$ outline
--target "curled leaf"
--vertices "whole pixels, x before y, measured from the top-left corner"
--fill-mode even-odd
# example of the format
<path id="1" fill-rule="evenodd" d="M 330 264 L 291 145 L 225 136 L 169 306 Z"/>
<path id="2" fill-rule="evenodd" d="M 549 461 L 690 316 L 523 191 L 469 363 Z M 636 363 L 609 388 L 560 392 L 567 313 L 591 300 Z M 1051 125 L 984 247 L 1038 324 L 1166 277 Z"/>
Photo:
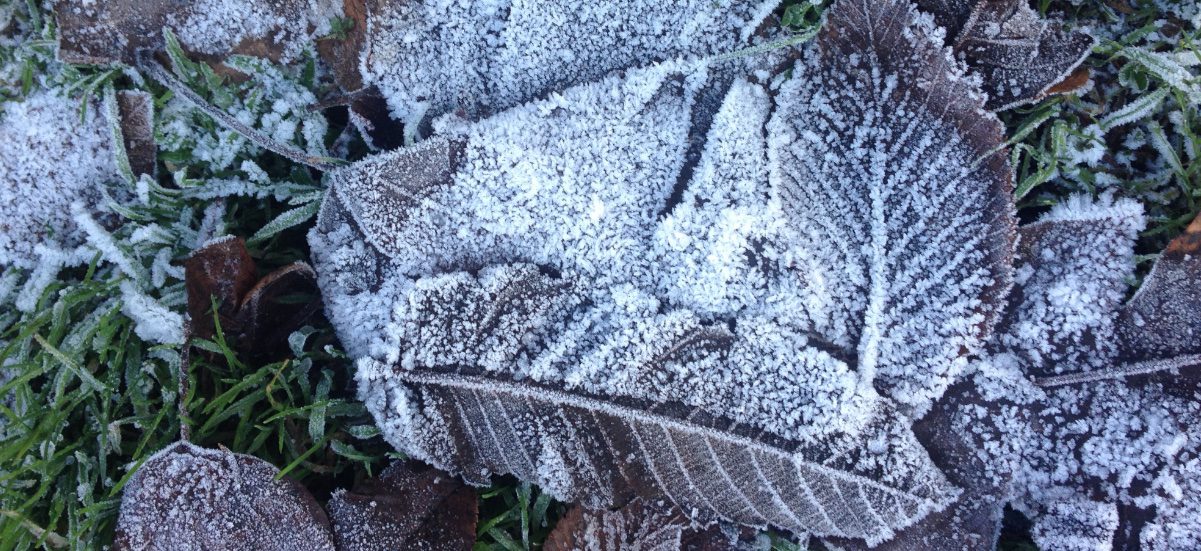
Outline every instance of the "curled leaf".
<path id="1" fill-rule="evenodd" d="M 316 300 L 315 273 L 307 264 L 297 262 L 276 270 L 259 279 L 254 261 L 241 238 L 225 237 L 212 240 L 192 253 L 185 262 L 185 281 L 193 336 L 210 340 L 215 334 L 216 327 L 213 322 L 213 299 L 217 301 L 217 316 L 223 332 L 241 350 L 255 356 L 269 356 L 283 349 L 289 334 L 301 326 L 320 306 Z"/>

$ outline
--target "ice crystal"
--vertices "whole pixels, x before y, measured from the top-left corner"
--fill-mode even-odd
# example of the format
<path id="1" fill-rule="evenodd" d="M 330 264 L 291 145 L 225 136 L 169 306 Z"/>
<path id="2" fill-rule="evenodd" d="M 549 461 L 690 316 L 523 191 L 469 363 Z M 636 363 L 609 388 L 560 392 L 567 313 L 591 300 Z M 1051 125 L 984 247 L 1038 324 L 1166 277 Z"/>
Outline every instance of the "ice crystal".
<path id="1" fill-rule="evenodd" d="M 73 220 L 71 204 L 75 203 L 87 210 L 96 209 L 103 201 L 105 184 L 118 181 L 119 177 L 113 158 L 112 137 L 108 125 L 95 102 L 89 104 L 81 119 L 80 103 L 52 90 L 33 94 L 23 101 L 7 103 L 4 113 L 0 113 L 0 202 L 8 212 L 0 221 L 0 264 L 31 268 L 38 263 L 37 247 L 70 248 L 82 243 L 84 235 Z"/>
<path id="2" fill-rule="evenodd" d="M 932 465 L 909 428 L 907 413 L 920 415 L 942 393 L 992 331 L 1009 284 L 1014 232 L 1005 158 L 991 154 L 1001 141 L 1000 128 L 965 69 L 942 48 L 940 31 L 904 1 L 873 4 L 838 3 L 819 42 L 802 52 L 783 86 L 771 85 L 769 71 L 747 71 L 742 64 L 679 60 L 626 70 L 472 122 L 450 114 L 433 122 L 434 136 L 421 145 L 380 155 L 331 174 L 331 192 L 310 238 L 328 312 L 358 364 L 361 394 L 393 445 L 479 484 L 495 472 L 518 474 L 565 498 L 596 505 L 619 503 L 630 495 L 668 496 L 683 507 L 743 522 L 881 542 L 958 494 Z"/>

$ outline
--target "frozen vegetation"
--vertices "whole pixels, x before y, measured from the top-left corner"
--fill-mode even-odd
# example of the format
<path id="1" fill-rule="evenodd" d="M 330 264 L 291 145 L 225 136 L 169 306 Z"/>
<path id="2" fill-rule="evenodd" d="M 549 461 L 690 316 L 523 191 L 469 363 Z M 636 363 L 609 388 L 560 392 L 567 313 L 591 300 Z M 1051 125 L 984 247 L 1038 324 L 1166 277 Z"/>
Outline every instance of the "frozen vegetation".
<path id="1" fill-rule="evenodd" d="M 0 248 L 0 547 L 364 549 L 418 541 L 433 548 L 606 548 L 617 541 L 652 548 L 769 548 L 991 549 L 1030 539 L 1042 549 L 1190 549 L 1201 547 L 1201 378 L 1201 160 L 1201 10 L 1187 3 L 995 0 L 561 2 L 395 0 L 0 1 Z M 385 465 L 398 451 L 418 461 Z"/>

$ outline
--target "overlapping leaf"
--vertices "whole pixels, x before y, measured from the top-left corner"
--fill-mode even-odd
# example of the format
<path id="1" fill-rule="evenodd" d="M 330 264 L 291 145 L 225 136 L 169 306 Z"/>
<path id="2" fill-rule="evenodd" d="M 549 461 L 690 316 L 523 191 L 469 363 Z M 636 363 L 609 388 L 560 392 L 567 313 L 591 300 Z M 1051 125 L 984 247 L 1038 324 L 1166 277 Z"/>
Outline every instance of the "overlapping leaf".
<path id="1" fill-rule="evenodd" d="M 1038 100 L 1051 93 L 1072 91 L 1087 81 L 1087 72 L 1083 73 L 1083 82 L 1075 79 L 1065 82 L 1094 46 L 1096 40 L 1085 32 L 1063 30 L 1061 22 L 1041 19 L 1026 0 L 916 0 L 919 6 L 933 15 L 937 23 L 946 29 L 948 42 L 984 78 L 983 89 L 989 96 L 987 107 L 994 110 L 1002 110 Z"/>
<path id="2" fill-rule="evenodd" d="M 162 48 L 164 27 L 173 30 L 185 46 L 199 53 L 223 56 L 233 52 L 272 57 L 295 58 L 309 41 L 330 32 L 331 20 L 343 12 L 340 0 L 289 0 L 249 1 L 199 0 L 187 2 L 176 0 L 153 0 L 145 1 L 111 0 L 100 2 L 85 0 L 61 0 L 54 5 L 59 27 L 59 57 L 66 62 L 84 64 L 137 63 L 139 50 L 157 50 Z"/>
<path id="3" fill-rule="evenodd" d="M 754 525 L 879 541 L 955 499 L 957 492 L 929 459 L 886 393 L 908 413 L 926 411 L 992 332 L 1009 285 L 1013 237 L 1008 167 L 994 151 L 1003 137 L 966 72 L 935 40 L 939 33 L 906 2 L 844 3 L 832 7 L 826 29 L 779 88 L 767 87 L 738 63 L 669 62 L 616 74 L 474 122 L 446 117 L 434 121 L 435 136 L 422 145 L 372 158 L 331 175 L 331 190 L 311 240 L 329 314 L 359 365 L 359 388 L 389 441 L 408 453 L 481 484 L 496 472 L 536 481 L 555 495 L 595 506 L 619 504 L 633 497 L 669 498 L 683 509 Z"/>

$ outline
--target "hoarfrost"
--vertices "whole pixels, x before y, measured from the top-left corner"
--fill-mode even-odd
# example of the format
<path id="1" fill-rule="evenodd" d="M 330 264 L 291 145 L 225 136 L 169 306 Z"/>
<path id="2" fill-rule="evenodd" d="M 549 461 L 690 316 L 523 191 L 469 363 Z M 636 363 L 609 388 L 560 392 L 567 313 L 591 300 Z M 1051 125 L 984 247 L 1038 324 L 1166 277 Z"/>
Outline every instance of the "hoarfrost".
<path id="1" fill-rule="evenodd" d="M 844 1 L 831 11 L 827 29 L 778 90 L 760 84 L 769 76 L 740 65 L 677 60 L 624 71 L 473 122 L 451 114 L 433 121 L 434 137 L 415 147 L 385 153 L 331 174 L 329 195 L 310 239 L 328 312 L 357 364 L 361 394 L 389 441 L 408 453 L 482 485 L 496 471 L 538 482 L 559 496 L 600 507 L 632 491 L 670 497 L 682 506 L 736 520 L 879 542 L 954 498 L 956 492 L 930 463 L 893 400 L 919 415 L 938 397 L 991 332 L 1009 284 L 1014 232 L 1007 165 L 993 151 L 1001 141 L 1000 123 L 983 109 L 984 97 L 941 45 L 941 33 L 903 1 L 860 5 Z M 644 473 L 623 482 L 615 472 Z"/>
<path id="2" fill-rule="evenodd" d="M 124 490 L 114 547 L 121 549 L 189 550 L 212 549 L 256 549 L 286 551 L 334 550 L 327 517 L 313 498 L 297 483 L 289 479 L 276 480 L 277 469 L 265 461 L 223 450 L 212 450 L 181 442 L 169 446 L 147 459 L 133 475 Z"/>
<path id="3" fill-rule="evenodd" d="M 384 93 L 395 116 L 414 124 L 425 116 L 460 110 L 473 117 L 512 107 L 546 93 L 577 83 L 594 80 L 613 70 L 635 67 L 686 55 L 710 55 L 730 52 L 749 43 L 750 36 L 769 14 L 776 2 L 759 0 L 683 0 L 612 3 L 583 3 L 566 1 L 476 0 L 453 2 L 426 0 L 414 2 L 389 2 L 368 16 L 366 44 L 360 59 L 364 85 L 376 85 Z"/>
<path id="4" fill-rule="evenodd" d="M 89 103 L 81 121 L 81 103 L 53 91 L 44 91 L 33 94 L 23 101 L 6 103 L 4 112 L 0 116 L 0 202 L 9 212 L 0 222 L 0 264 L 32 269 L 38 262 L 35 249 L 38 245 L 68 249 L 82 243 L 84 236 L 72 218 L 71 203 L 80 202 L 86 210 L 95 210 L 102 202 L 104 184 L 121 180 L 114 162 L 110 131 L 96 103 Z"/>

